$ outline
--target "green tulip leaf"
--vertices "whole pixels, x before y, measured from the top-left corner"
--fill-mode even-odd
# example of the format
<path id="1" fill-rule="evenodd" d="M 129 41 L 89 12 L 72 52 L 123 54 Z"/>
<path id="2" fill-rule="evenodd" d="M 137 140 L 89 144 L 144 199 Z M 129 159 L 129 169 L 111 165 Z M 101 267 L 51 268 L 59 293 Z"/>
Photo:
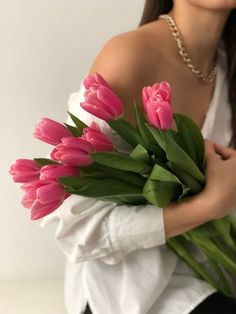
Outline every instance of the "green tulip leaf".
<path id="1" fill-rule="evenodd" d="M 205 178 L 203 174 L 199 169 L 195 163 L 187 153 L 178 145 L 168 133 L 168 130 L 167 132 L 163 132 L 163 136 L 165 144 L 165 148 L 168 160 L 176 164 L 187 173 L 197 179 L 200 183 L 204 184 L 205 182 Z"/>
<path id="2" fill-rule="evenodd" d="M 138 128 L 145 142 L 145 146 L 148 150 L 156 155 L 163 163 L 166 161 L 166 157 L 165 153 L 155 140 L 152 134 L 148 128 L 146 127 L 147 121 L 144 115 L 140 111 L 137 105 L 138 104 L 134 104 L 135 113 L 137 122 Z"/>
<path id="3" fill-rule="evenodd" d="M 203 190 L 203 186 L 204 188 L 203 184 L 199 183 L 199 181 L 189 174 L 187 173 L 176 164 L 173 162 L 168 161 L 167 163 L 166 163 L 171 170 L 180 180 L 183 184 L 191 189 L 192 194 L 196 194 Z"/>
<path id="4" fill-rule="evenodd" d="M 166 152 L 165 148 L 165 144 L 163 135 L 163 131 L 159 129 L 155 128 L 147 123 L 145 125 L 148 130 L 150 131 L 154 138 L 156 142 L 161 148 L 162 150 Z"/>
<path id="5" fill-rule="evenodd" d="M 140 187 L 120 181 L 115 179 L 105 178 L 100 179 L 88 177 L 61 177 L 59 180 L 64 187 L 66 191 L 72 194 L 80 195 L 90 197 L 100 198 L 111 197 L 120 197 L 124 196 L 133 197 L 133 199 L 142 197 L 142 187 Z"/>
<path id="6" fill-rule="evenodd" d="M 151 164 L 149 163 L 152 162 L 152 161 L 148 152 L 147 149 L 145 149 L 142 145 L 138 144 L 132 151 L 129 155 L 130 157 L 147 164 Z"/>
<path id="7" fill-rule="evenodd" d="M 200 183 L 204 183 L 205 179 L 203 174 L 199 169 L 195 163 L 185 151 L 178 144 L 175 140 L 173 136 L 173 130 L 169 131 L 163 131 L 155 128 L 149 125 L 146 125 L 147 127 L 152 133 L 154 137 L 160 146 L 165 150 L 167 157 L 168 160 L 176 164 L 187 173 L 197 179 Z"/>
<path id="8" fill-rule="evenodd" d="M 184 149 L 188 155 L 189 155 L 199 168 L 203 171 L 203 162 L 205 151 L 204 139 L 202 135 L 201 131 L 199 128 L 191 118 L 185 115 L 175 113 L 174 115 L 174 119 L 176 123 L 178 131 L 178 133 L 181 139 L 181 141 L 184 145 Z"/>
<path id="9" fill-rule="evenodd" d="M 185 147 L 181 139 L 181 137 L 179 133 L 172 129 L 169 129 L 168 131 L 171 136 L 179 146 L 183 149 L 185 149 Z"/>
<path id="10" fill-rule="evenodd" d="M 66 123 L 64 123 L 65 125 L 74 137 L 79 137 L 83 134 L 82 130 L 81 130 L 76 127 L 70 125 Z"/>
<path id="11" fill-rule="evenodd" d="M 183 189 L 182 194 L 181 193 L 178 197 L 178 201 L 181 202 L 187 199 L 188 196 L 189 198 L 189 193 L 191 190 L 192 189 L 188 187 L 183 185 Z"/>
<path id="12" fill-rule="evenodd" d="M 231 215 L 228 215 L 227 217 L 230 222 L 231 227 L 231 231 L 233 235 L 235 240 L 236 240 L 236 220 L 235 216 Z"/>
<path id="13" fill-rule="evenodd" d="M 78 118 L 74 115 L 72 113 L 68 112 L 69 115 L 77 128 L 82 132 L 83 128 L 87 128 L 88 126 Z"/>
<path id="14" fill-rule="evenodd" d="M 91 153 L 92 158 L 98 163 L 101 164 L 106 165 L 110 167 L 122 170 L 127 170 L 127 171 L 139 173 L 141 175 L 145 176 L 150 173 L 151 169 L 152 168 L 148 165 L 144 163 L 129 156 L 120 153 L 114 152 L 97 152 L 95 153 Z"/>
<path id="15" fill-rule="evenodd" d="M 91 176 L 97 178 L 111 178 L 126 182 L 135 185 L 139 186 L 143 186 L 145 182 L 145 179 L 137 173 L 118 169 L 94 162 L 94 163 L 89 166 L 81 168 L 81 173 L 85 176 Z"/>
<path id="16" fill-rule="evenodd" d="M 115 196 L 109 197 L 111 196 L 105 197 L 100 198 L 105 201 L 110 201 L 115 203 L 119 205 L 125 204 L 134 205 L 141 205 L 147 203 L 147 201 L 141 194 L 140 196 L 136 195 L 119 195 L 121 196 L 113 197 Z"/>
<path id="17" fill-rule="evenodd" d="M 159 165 L 155 165 L 150 175 L 143 188 L 143 194 L 146 199 L 151 203 L 160 207 L 166 206 L 170 202 L 177 199 L 183 192 L 185 188 L 184 186 L 177 177 L 167 170 Z"/>
<path id="18" fill-rule="evenodd" d="M 124 140 L 133 147 L 135 147 L 139 144 L 140 144 L 145 147 L 145 142 L 140 133 L 139 134 L 139 130 L 135 128 L 127 121 L 123 118 L 120 118 L 115 120 L 107 122 L 112 129 Z"/>
<path id="19" fill-rule="evenodd" d="M 91 184 L 98 180 L 97 178 L 89 177 L 70 176 L 64 176 L 66 177 L 61 177 L 60 176 L 59 181 L 64 187 L 67 191 L 72 190 L 78 190 Z"/>
<path id="20" fill-rule="evenodd" d="M 33 160 L 40 166 L 42 167 L 46 165 L 52 165 L 56 164 L 60 165 L 58 164 L 61 164 L 53 160 L 45 158 L 34 158 Z"/>

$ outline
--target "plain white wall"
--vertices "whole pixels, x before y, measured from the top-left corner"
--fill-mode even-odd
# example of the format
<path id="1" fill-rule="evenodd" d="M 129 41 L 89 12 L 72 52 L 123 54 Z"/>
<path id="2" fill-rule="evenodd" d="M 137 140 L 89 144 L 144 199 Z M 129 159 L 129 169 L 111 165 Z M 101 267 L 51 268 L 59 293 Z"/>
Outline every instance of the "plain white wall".
<path id="1" fill-rule="evenodd" d="M 51 150 L 50 146 L 34 139 L 32 135 L 35 124 L 43 117 L 48 117 L 61 122 L 65 121 L 69 94 L 77 90 L 82 79 L 88 70 L 96 55 L 107 40 L 115 34 L 137 27 L 145 0 L 128 1 L 124 0 L 85 0 L 0 0 L 0 127 L 1 152 L 0 157 L 0 187 L 1 191 L 0 204 L 1 211 L 0 224 L 0 280 L 15 280 L 63 276 L 64 258 L 53 240 L 55 225 L 42 230 L 37 223 L 30 220 L 29 211 L 20 204 L 23 193 L 20 189 L 20 185 L 13 183 L 7 172 L 10 166 L 18 158 L 44 157 Z"/>

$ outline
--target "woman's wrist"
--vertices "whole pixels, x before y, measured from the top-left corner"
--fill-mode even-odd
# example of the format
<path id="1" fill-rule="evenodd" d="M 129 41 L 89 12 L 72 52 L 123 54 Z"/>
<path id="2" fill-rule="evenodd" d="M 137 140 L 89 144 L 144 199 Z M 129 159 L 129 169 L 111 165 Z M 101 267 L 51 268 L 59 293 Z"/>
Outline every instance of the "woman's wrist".
<path id="1" fill-rule="evenodd" d="M 230 210 L 229 209 L 228 205 L 221 199 L 219 193 L 210 193 L 206 190 L 204 190 L 199 194 L 204 202 L 208 205 L 207 209 L 208 219 L 211 220 L 221 219 L 222 218 L 228 214 Z"/>
<path id="2" fill-rule="evenodd" d="M 197 227 L 198 226 L 207 222 L 214 219 L 217 219 L 217 214 L 216 202 L 206 194 L 201 192 L 184 201 L 180 202 L 173 202 L 171 203 L 163 209 L 164 221 L 165 224 L 166 238 L 169 238 L 186 232 Z"/>

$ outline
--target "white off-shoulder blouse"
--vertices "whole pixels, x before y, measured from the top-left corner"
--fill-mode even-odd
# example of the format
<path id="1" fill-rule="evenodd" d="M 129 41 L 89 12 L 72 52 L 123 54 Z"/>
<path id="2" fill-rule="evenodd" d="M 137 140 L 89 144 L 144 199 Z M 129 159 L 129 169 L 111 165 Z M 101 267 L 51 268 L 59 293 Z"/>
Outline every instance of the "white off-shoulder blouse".
<path id="1" fill-rule="evenodd" d="M 53 221 L 57 224 L 55 233 L 55 237 L 59 247 L 67 258 L 67 264 L 65 276 L 65 300 L 68 314 L 82 314 L 88 301 L 93 314 L 188 314 L 201 302 L 216 290 L 201 279 L 166 246 L 165 230 L 163 216 L 163 209 L 152 205 L 146 205 L 130 206 L 126 205 L 118 206 L 114 203 L 75 195 L 71 195 L 60 207 L 41 221 L 41 226 L 45 226 L 49 222 Z M 201 130 L 204 137 L 228 147 L 232 132 L 230 123 L 231 111 L 228 100 L 226 73 L 226 57 L 223 51 L 219 50 L 216 81 L 214 93 Z M 93 121 L 97 122 L 102 130 L 110 136 L 117 150 L 124 152 L 129 152 L 130 148 L 105 122 L 91 115 L 83 110 L 79 105 L 83 100 L 84 88 L 81 83 L 79 91 L 71 94 L 68 104 L 69 111 L 78 117 L 88 125 Z M 198 258 L 199 262 L 206 263 L 204 257 L 190 246 L 189 250 Z M 67 123 L 74 124 L 69 117 Z"/>

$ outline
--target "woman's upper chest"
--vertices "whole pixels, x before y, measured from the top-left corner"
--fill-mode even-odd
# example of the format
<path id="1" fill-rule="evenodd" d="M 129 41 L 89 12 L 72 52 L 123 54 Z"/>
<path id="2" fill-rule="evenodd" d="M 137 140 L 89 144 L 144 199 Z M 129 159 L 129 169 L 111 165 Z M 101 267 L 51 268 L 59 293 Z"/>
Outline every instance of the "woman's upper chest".
<path id="1" fill-rule="evenodd" d="M 177 78 L 172 86 L 172 96 L 171 101 L 173 112 L 183 114 L 188 116 L 193 119 L 193 120 L 198 126 L 201 129 L 205 120 L 206 115 L 209 110 L 213 97 L 214 93 L 215 83 L 207 85 L 204 85 L 198 82 L 187 82 L 183 80 L 179 79 L 178 81 Z"/>

